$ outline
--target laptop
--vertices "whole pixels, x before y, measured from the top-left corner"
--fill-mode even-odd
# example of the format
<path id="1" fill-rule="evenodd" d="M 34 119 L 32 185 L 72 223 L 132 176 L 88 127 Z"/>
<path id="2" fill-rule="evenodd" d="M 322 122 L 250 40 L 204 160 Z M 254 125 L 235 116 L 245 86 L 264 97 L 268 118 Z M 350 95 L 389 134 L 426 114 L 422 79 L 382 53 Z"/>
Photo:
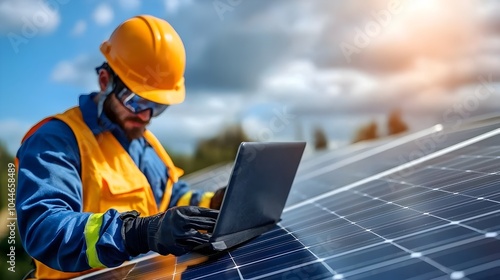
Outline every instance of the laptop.
<path id="1" fill-rule="evenodd" d="M 194 248 L 194 251 L 203 252 L 210 251 L 221 251 L 226 250 L 249 240 L 273 228 L 279 221 L 297 171 L 306 143 L 302 142 L 242 142 L 239 147 L 218 217 L 209 243 L 200 245 Z"/>

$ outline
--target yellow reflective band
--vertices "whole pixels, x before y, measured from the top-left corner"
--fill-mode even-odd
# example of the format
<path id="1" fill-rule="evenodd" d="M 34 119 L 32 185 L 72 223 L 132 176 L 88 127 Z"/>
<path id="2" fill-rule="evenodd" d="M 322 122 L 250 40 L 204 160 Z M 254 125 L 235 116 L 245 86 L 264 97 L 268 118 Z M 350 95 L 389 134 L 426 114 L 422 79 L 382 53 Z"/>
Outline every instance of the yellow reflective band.
<path id="1" fill-rule="evenodd" d="M 210 206 L 211 200 L 214 195 L 214 193 L 212 192 L 205 192 L 202 197 L 199 203 L 199 206 L 202 207 L 206 208 L 210 208 Z"/>
<path id="2" fill-rule="evenodd" d="M 100 261 L 98 257 L 96 246 L 97 242 L 99 238 L 99 232 L 102 224 L 103 218 L 103 212 L 98 214 L 93 214 L 89 217 L 85 227 L 84 234 L 86 242 L 87 248 L 86 253 L 88 261 L 89 266 L 93 268 L 103 268 L 105 267 Z"/>
<path id="3" fill-rule="evenodd" d="M 188 206 L 190 205 L 190 201 L 192 196 L 192 191 L 188 191 L 178 200 L 177 205 L 178 206 Z"/>

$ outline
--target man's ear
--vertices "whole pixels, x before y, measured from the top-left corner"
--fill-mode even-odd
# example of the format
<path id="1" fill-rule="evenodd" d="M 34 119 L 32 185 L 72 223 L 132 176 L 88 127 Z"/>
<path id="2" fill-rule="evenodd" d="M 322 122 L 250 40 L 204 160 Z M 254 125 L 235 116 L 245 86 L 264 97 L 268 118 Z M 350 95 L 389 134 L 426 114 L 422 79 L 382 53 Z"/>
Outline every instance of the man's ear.
<path id="1" fill-rule="evenodd" d="M 100 89 L 101 92 L 107 91 L 106 90 L 111 79 L 110 75 L 108 71 L 104 69 L 100 69 L 99 72 L 98 81 Z"/>

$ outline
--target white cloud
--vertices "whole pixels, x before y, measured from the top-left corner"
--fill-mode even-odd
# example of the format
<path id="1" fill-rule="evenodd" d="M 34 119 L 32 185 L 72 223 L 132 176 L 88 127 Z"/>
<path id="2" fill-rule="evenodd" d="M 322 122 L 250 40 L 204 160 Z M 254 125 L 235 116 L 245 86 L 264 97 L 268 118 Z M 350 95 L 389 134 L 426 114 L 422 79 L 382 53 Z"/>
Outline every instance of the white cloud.
<path id="1" fill-rule="evenodd" d="M 191 2 L 191 0 L 164 0 L 164 2 L 165 8 L 168 14 L 173 14 L 177 13 L 182 6 L 185 6 L 190 4 Z"/>
<path id="2" fill-rule="evenodd" d="M 0 121 L 0 130 L 2 133 L 0 136 L 0 140 L 6 144 L 8 150 L 11 155 L 15 155 L 17 151 L 20 146 L 20 143 L 22 138 L 28 130 L 34 123 L 28 123 L 13 119 L 5 119 Z"/>
<path id="3" fill-rule="evenodd" d="M 87 25 L 85 20 L 79 20 L 75 25 L 72 30 L 71 33 L 73 36 L 79 36 L 83 34 L 86 30 Z"/>
<path id="4" fill-rule="evenodd" d="M 22 1 L 18 0 L 5 0 L 0 2 L 0 34 L 6 34 L 11 32 L 31 38 L 39 34 L 47 34 L 52 32 L 59 26 L 60 22 L 59 5 L 56 1 L 52 1 L 50 7 L 45 1 L 33 0 L 26 0 Z"/>
<path id="5" fill-rule="evenodd" d="M 267 129 L 266 128 L 270 125 L 266 121 L 256 115 L 251 115 L 245 118 L 244 118 L 242 122 L 242 126 L 245 132 L 249 135 L 256 138 L 262 137 L 266 137 L 269 135 L 271 135 Z"/>
<path id="6" fill-rule="evenodd" d="M 499 104 L 500 95 L 492 93 L 493 84 L 481 85 L 482 81 L 478 77 L 493 83 L 499 79 L 494 69 L 499 60 L 495 55 L 480 54 L 469 57 L 460 57 L 441 59 L 422 58 L 404 71 L 395 72 L 382 76 L 357 69 L 333 68 L 317 68 L 312 62 L 305 59 L 292 61 L 279 65 L 264 74 L 258 89 L 263 104 L 279 104 L 290 109 L 295 118 L 282 131 L 270 130 L 272 117 L 267 109 L 267 115 L 262 114 L 263 105 L 259 111 L 249 115 L 243 120 L 243 125 L 249 136 L 264 140 L 272 131 L 272 140 L 293 136 L 294 121 L 300 120 L 307 132 L 303 136 L 312 141 L 310 128 L 319 125 L 325 129 L 330 140 L 352 141 L 355 129 L 373 119 L 377 121 L 381 129 L 385 129 L 388 112 L 396 108 L 402 109 L 404 119 L 414 131 L 439 123 L 444 123 L 452 117 L 460 116 L 460 112 L 466 110 L 467 117 L 482 115 L 495 110 L 494 104 Z M 308 118 L 315 121 L 308 122 Z"/>
<path id="7" fill-rule="evenodd" d="M 167 13 L 176 13 L 178 10 L 180 5 L 180 1 L 178 0 L 165 0 L 165 2 L 164 2 L 166 7 Z"/>
<path id="8" fill-rule="evenodd" d="M 93 16 L 93 18 L 96 24 L 103 26 L 107 25 L 113 20 L 114 14 L 113 10 L 112 9 L 108 4 L 103 3 L 98 5 L 94 11 Z"/>
<path id="9" fill-rule="evenodd" d="M 333 111 L 338 108 L 345 112 L 346 105 L 371 103 L 370 98 L 372 94 L 380 85 L 377 78 L 361 71 L 338 68 L 317 68 L 311 61 L 305 60 L 295 60 L 274 68 L 272 72 L 267 73 L 261 81 L 259 92 L 264 93 L 267 98 L 279 103 L 286 104 L 296 109 L 303 110 L 308 107 L 313 113 L 315 108 L 331 108 L 328 110 Z"/>
<path id="10" fill-rule="evenodd" d="M 264 89 L 273 92 L 281 92 L 287 95 L 291 93 L 298 92 L 309 91 L 313 85 L 314 73 L 315 72 L 314 65 L 310 61 L 304 60 L 293 61 L 285 65 L 280 71 L 269 76 L 265 75 L 262 81 Z"/>
<path id="11" fill-rule="evenodd" d="M 51 80 L 58 83 L 68 84 L 82 88 L 84 90 L 94 90 L 98 89 L 97 81 L 97 77 L 95 73 L 94 68 L 102 62 L 97 57 L 93 57 L 88 55 L 80 55 L 75 58 L 71 60 L 65 60 L 58 63 L 53 70 L 51 74 Z"/>
<path id="12" fill-rule="evenodd" d="M 278 66 L 263 76 L 259 89 L 267 98 L 269 102 L 278 102 L 290 106 L 303 114 L 360 115 L 370 116 L 374 114 L 387 114 L 392 108 L 402 108 L 421 113 L 439 113 L 456 103 L 460 95 L 457 90 L 464 86 L 470 85 L 475 86 L 481 83 L 478 76 L 487 77 L 493 82 L 499 80 L 498 76 L 494 70 L 499 61 L 497 57 L 490 55 L 476 55 L 471 58 L 460 57 L 441 59 L 420 58 L 410 67 L 405 70 L 382 76 L 354 69 L 350 70 L 342 68 L 318 68 L 312 62 L 305 60 L 293 61 Z M 485 102 L 480 106 L 488 106 Z M 476 111 L 481 114 L 481 108 Z"/>
<path id="13" fill-rule="evenodd" d="M 137 10 L 141 5 L 141 1 L 139 0 L 120 0 L 119 3 L 119 4 L 123 9 L 128 10 Z"/>

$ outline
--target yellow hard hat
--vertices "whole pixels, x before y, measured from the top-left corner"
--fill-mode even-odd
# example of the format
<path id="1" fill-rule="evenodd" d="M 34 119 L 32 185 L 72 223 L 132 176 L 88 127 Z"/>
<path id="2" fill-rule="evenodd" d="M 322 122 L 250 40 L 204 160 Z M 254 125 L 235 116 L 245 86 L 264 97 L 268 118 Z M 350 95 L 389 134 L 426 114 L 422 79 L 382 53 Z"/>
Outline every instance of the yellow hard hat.
<path id="1" fill-rule="evenodd" d="M 139 15 L 125 21 L 115 29 L 109 39 L 101 44 L 100 49 L 112 69 L 129 89 L 143 98 L 162 104 L 171 105 L 183 102 L 185 97 L 184 75 L 185 67 L 185 50 L 181 39 L 172 26 L 165 20 L 148 15 Z"/>

